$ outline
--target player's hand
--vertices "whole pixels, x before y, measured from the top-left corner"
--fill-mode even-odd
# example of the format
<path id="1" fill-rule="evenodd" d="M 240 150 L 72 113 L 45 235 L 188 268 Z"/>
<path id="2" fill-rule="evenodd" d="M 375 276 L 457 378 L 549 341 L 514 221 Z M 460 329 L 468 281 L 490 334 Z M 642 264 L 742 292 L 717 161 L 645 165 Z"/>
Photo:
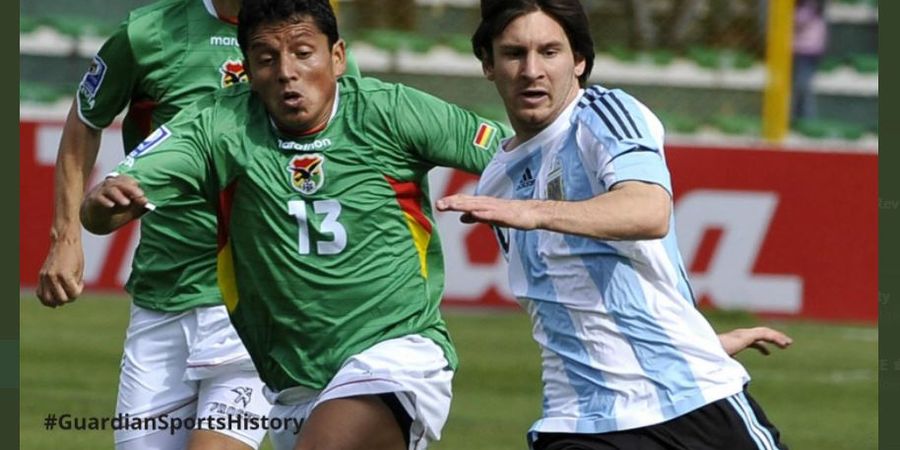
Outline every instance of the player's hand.
<path id="1" fill-rule="evenodd" d="M 84 259 L 80 236 L 74 240 L 60 240 L 53 242 L 39 274 L 39 281 L 36 294 L 43 305 L 54 308 L 74 301 L 81 293 L 83 289 L 83 275 Z"/>
<path id="2" fill-rule="evenodd" d="M 82 224 L 89 232 L 102 235 L 110 233 L 131 221 L 138 218 L 148 211 L 149 202 L 136 181 L 128 176 L 121 175 L 113 177 L 109 177 L 90 191 L 82 202 L 80 214 Z"/>
<path id="3" fill-rule="evenodd" d="M 718 335 L 721 345 L 730 356 L 733 356 L 747 348 L 751 348 L 755 349 L 764 355 L 768 355 L 771 353 L 767 345 L 774 345 L 784 350 L 794 342 L 790 337 L 779 331 L 766 327 L 755 327 L 753 328 L 737 329 L 724 333 Z"/>
<path id="4" fill-rule="evenodd" d="M 85 202 L 111 209 L 115 211 L 127 210 L 136 207 L 143 207 L 149 202 L 135 179 L 126 176 L 116 176 L 112 177 L 108 177 L 100 184 L 90 191 L 86 197 Z"/>
<path id="5" fill-rule="evenodd" d="M 436 206 L 439 211 L 454 211 L 463 213 L 460 220 L 465 223 L 473 223 L 480 222 L 497 226 L 529 230 L 540 227 L 540 218 L 537 206 L 537 202 L 528 200 L 509 200 L 483 196 L 473 196 L 462 194 L 457 194 L 437 200 Z"/>

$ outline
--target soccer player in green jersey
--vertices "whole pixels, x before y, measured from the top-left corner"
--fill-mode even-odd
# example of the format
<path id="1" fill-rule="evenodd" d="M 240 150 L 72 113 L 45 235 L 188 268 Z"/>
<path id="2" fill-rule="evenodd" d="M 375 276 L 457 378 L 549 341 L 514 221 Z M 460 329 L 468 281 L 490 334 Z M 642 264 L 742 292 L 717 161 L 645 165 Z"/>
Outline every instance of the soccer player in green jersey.
<path id="1" fill-rule="evenodd" d="M 240 0 L 164 0 L 133 11 L 119 29 L 105 42 L 82 81 L 65 125 L 57 161 L 55 204 L 51 247 L 41 272 L 37 295 L 44 305 L 55 307 L 74 301 L 82 291 L 83 254 L 77 209 L 100 146 L 101 133 L 127 105 L 128 111 L 123 124 L 124 148 L 131 149 L 178 112 L 209 92 L 247 81 L 236 35 L 236 18 Z M 138 417 L 167 415 L 180 418 L 264 416 L 270 407 L 260 392 L 262 385 L 244 348 L 228 320 L 215 279 L 215 211 L 196 198 L 173 202 L 142 222 L 141 239 L 126 288 L 134 296 L 118 391 L 117 413 Z M 116 430 L 115 437 L 117 448 L 182 448 L 190 437 L 190 448 L 257 448 L 266 430 L 249 430 L 236 427 L 213 427 L 202 421 L 197 432 L 160 430 Z M 346 73 L 359 75 L 355 65 Z"/>
<path id="2" fill-rule="evenodd" d="M 128 111 L 123 124 L 124 148 L 132 149 L 155 129 L 207 93 L 247 81 L 236 35 L 236 19 L 240 0 L 164 0 L 133 11 L 119 29 L 105 42 L 82 80 L 64 128 L 57 163 L 52 245 L 41 271 L 37 295 L 44 305 L 55 307 L 74 301 L 82 291 L 83 256 L 78 208 L 100 146 L 101 133 L 127 105 Z M 212 418 L 265 416 L 271 407 L 261 394 L 262 383 L 228 318 L 215 281 L 215 211 L 196 198 L 186 198 L 170 204 L 142 222 L 141 239 L 126 288 L 134 297 L 122 364 L 116 412 L 134 417 Z M 215 426 L 201 422 L 198 430 L 115 430 L 115 442 L 118 449 L 181 449 L 189 439 L 189 448 L 257 449 L 266 430 Z"/>
<path id="3" fill-rule="evenodd" d="M 88 195 L 80 215 L 89 231 L 106 233 L 158 206 L 148 219 L 173 203 L 197 198 L 219 212 L 219 283 L 231 318 L 267 388 L 266 395 L 274 404 L 270 417 L 305 419 L 299 436 L 272 431 L 278 449 L 420 449 L 439 436 L 449 410 L 451 377 L 458 361 L 438 308 L 443 288 L 442 256 L 428 197 L 427 172 L 438 164 L 478 173 L 490 159 L 502 127 L 416 90 L 367 78 L 341 77 L 347 62 L 332 10 L 325 0 L 245 0 L 240 15 L 238 34 L 251 84 L 220 91 L 192 105 L 138 146 L 110 177 Z"/>

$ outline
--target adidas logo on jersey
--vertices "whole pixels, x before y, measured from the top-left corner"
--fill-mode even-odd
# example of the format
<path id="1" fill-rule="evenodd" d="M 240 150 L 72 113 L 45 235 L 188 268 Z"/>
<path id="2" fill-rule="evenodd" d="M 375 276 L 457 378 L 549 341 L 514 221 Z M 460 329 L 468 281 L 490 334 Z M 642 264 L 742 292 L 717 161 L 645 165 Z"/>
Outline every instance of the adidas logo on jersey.
<path id="1" fill-rule="evenodd" d="M 535 181 L 532 172 L 530 168 L 526 167 L 520 180 L 516 186 L 516 190 L 524 189 L 525 188 L 529 188 L 533 186 Z"/>

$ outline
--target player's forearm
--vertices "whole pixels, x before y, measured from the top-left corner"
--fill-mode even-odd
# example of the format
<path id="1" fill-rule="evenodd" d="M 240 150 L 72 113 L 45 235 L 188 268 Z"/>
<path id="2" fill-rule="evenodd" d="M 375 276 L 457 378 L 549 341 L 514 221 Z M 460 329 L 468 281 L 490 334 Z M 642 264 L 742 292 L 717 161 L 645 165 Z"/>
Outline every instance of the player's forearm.
<path id="1" fill-rule="evenodd" d="M 54 208 L 51 232 L 51 242 L 80 242 L 81 230 L 81 223 L 79 219 L 79 211 L 84 193 L 84 189 L 96 160 L 100 144 L 101 131 L 90 128 L 78 118 L 74 103 L 63 130 L 56 162 L 54 196 Z"/>
<path id="2" fill-rule="evenodd" d="M 668 233 L 671 201 L 667 193 L 659 186 L 636 182 L 631 182 L 627 185 L 585 201 L 576 202 L 556 201 L 536 201 L 533 206 L 537 209 L 539 228 L 570 234 L 575 234 L 605 240 L 645 240 L 662 238 Z"/>

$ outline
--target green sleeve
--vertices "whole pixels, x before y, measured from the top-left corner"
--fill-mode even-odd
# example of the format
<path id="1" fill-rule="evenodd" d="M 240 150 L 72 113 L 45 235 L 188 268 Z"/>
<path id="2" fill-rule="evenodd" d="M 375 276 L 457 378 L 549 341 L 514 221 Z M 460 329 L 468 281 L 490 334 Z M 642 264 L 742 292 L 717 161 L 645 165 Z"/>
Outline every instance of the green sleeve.
<path id="1" fill-rule="evenodd" d="M 213 142 L 210 136 L 214 136 L 211 117 L 215 111 L 212 107 L 202 108 L 197 105 L 185 109 L 169 122 L 160 127 L 135 148 L 117 168 L 117 173 L 129 176 L 137 180 L 149 201 L 157 207 L 162 206 L 175 198 L 186 195 L 199 195 L 211 200 L 218 188 L 214 172 L 216 168 L 212 163 Z"/>
<path id="2" fill-rule="evenodd" d="M 90 67 L 81 80 L 77 94 L 78 110 L 80 118 L 88 125 L 96 129 L 107 127 L 113 120 L 128 104 L 138 78 L 138 68 L 131 46 L 126 22 L 103 44 L 103 45 L 92 61 Z"/>
<path id="3" fill-rule="evenodd" d="M 499 146 L 500 139 L 509 134 L 504 124 L 489 120 L 418 90 L 400 85 L 397 95 L 394 116 L 396 124 L 395 129 L 402 144 L 416 153 L 423 159 L 436 166 L 452 167 L 472 173 L 480 174 L 489 162 Z"/>

